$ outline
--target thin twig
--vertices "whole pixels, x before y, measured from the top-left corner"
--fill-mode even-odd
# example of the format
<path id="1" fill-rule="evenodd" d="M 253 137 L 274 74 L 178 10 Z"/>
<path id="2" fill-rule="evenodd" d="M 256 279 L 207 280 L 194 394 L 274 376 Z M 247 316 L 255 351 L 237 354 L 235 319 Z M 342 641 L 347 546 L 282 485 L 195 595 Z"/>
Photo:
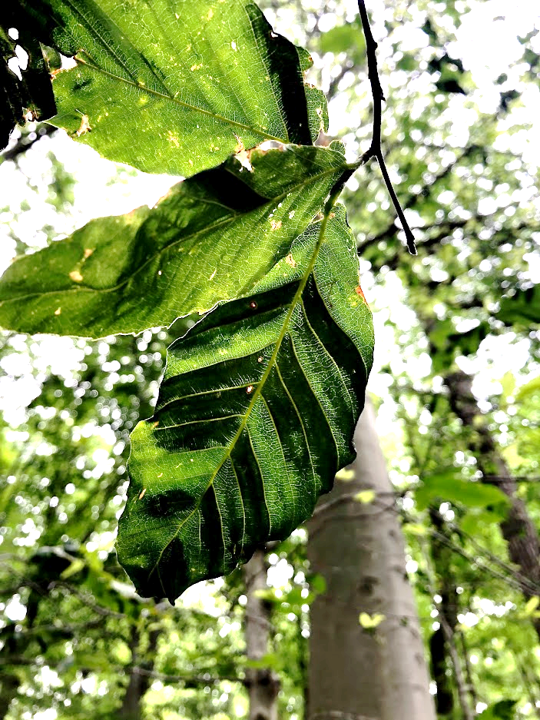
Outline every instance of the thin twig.
<path id="1" fill-rule="evenodd" d="M 366 43 L 366 49 L 368 68 L 368 76 L 371 86 L 373 101 L 373 124 L 372 139 L 370 147 L 362 158 L 362 162 L 366 163 L 372 158 L 376 158 L 381 170 L 383 178 L 406 237 L 408 250 L 413 255 L 417 254 L 415 241 L 413 233 L 406 219 L 405 215 L 391 181 L 386 165 L 382 150 L 381 137 L 382 113 L 382 103 L 385 98 L 381 86 L 378 72 L 376 52 L 378 46 L 373 37 L 364 0 L 358 0 L 359 10 Z"/>

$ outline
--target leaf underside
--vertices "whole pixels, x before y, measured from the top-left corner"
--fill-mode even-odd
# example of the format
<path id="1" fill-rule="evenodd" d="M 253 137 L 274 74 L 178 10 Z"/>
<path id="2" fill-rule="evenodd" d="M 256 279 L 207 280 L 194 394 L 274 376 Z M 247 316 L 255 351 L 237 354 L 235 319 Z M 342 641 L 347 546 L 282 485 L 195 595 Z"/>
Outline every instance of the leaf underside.
<path id="1" fill-rule="evenodd" d="M 94 220 L 65 240 L 55 242 L 43 250 L 20 258 L 10 266 L 0 280 L 0 324 L 5 328 L 25 332 L 100 337 L 115 333 L 139 332 L 149 327 L 171 324 L 178 317 L 209 310 L 218 302 L 250 293 L 255 285 L 289 249 L 295 237 L 302 233 L 321 207 L 323 200 L 347 168 L 343 155 L 329 148 L 287 146 L 269 151 L 256 150 L 251 153 L 251 173 L 234 156 L 216 169 L 205 171 L 175 186 L 154 209 L 142 208 L 123 216 Z"/>
<path id="2" fill-rule="evenodd" d="M 248 0 L 65 0 L 21 0 L 18 15 L 9 22 L 32 27 L 35 38 L 69 56 L 75 56 L 76 67 L 56 73 L 53 84 L 58 113 L 52 121 L 111 160 L 125 162 L 141 170 L 187 176 L 216 165 L 242 147 L 247 149 L 269 140 L 310 146 L 328 119 L 323 93 L 304 83 L 303 74 L 310 63 L 309 54 L 273 32 L 258 6 Z"/>
<path id="3" fill-rule="evenodd" d="M 227 573 L 249 558 L 255 548 L 266 541 L 283 539 L 311 514 L 319 495 L 330 491 L 335 473 L 354 458 L 351 436 L 362 408 L 373 343 L 371 315 L 358 285 L 358 263 L 355 244 L 347 225 L 342 207 L 330 222 L 313 271 L 309 273 L 309 262 L 317 242 L 320 222 L 315 223 L 295 241 L 290 254 L 260 283 L 253 296 L 221 305 L 169 348 L 167 366 L 153 418 L 139 424 L 133 434 L 129 468 L 131 481 L 126 509 L 119 522 L 118 557 L 142 596 L 168 597 L 172 601 L 196 581 Z"/>

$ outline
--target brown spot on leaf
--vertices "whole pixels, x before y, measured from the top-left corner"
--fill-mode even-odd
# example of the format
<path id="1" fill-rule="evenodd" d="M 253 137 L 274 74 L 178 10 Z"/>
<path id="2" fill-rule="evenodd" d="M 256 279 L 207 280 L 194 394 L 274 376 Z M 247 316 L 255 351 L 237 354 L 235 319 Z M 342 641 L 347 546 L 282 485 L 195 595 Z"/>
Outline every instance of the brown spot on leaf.
<path id="1" fill-rule="evenodd" d="M 297 267 L 297 263 L 294 259 L 291 252 L 286 256 L 285 261 L 290 267 L 295 268 Z"/>
<path id="2" fill-rule="evenodd" d="M 86 259 L 92 255 L 94 251 L 94 249 L 87 248 L 85 249 L 84 250 L 84 258 Z"/>
<path id="3" fill-rule="evenodd" d="M 69 273 L 69 278 L 75 282 L 82 282 L 83 278 L 82 274 L 77 270 L 73 270 L 73 271 Z"/>
<path id="4" fill-rule="evenodd" d="M 360 285 L 358 285 L 355 289 L 356 294 L 361 297 L 365 304 L 366 303 L 367 305 L 367 301 L 364 294 L 362 289 Z"/>
<path id="5" fill-rule="evenodd" d="M 92 129 L 90 125 L 88 115 L 83 114 L 81 118 L 81 122 L 79 127 L 75 134 L 76 137 L 80 137 L 85 134 L 91 131 Z"/>
<path id="6" fill-rule="evenodd" d="M 138 498 L 140 501 L 143 498 L 146 493 L 146 488 L 143 488 L 143 489 L 139 495 Z"/>

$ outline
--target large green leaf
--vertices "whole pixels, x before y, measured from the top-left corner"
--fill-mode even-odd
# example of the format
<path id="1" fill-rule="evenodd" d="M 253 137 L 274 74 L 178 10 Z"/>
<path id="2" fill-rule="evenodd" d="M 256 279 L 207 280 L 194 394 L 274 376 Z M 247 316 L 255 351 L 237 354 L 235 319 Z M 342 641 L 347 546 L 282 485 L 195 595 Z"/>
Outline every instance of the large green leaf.
<path id="1" fill-rule="evenodd" d="M 127 505 L 120 521 L 118 545 L 119 558 L 142 595 L 175 598 L 194 582 L 231 571 L 239 563 L 247 561 L 256 546 L 266 541 L 282 539 L 310 515 L 320 494 L 330 490 L 336 471 L 353 460 L 352 435 L 363 404 L 373 345 L 371 315 L 358 284 L 358 263 L 355 244 L 340 207 L 329 224 L 323 244 L 324 228 L 318 221 L 296 240 L 289 255 L 258 285 L 256 295 L 220 306 L 171 346 L 154 417 L 139 424 L 133 434 L 129 465 L 131 480 Z"/>
<path id="2" fill-rule="evenodd" d="M 326 118 L 325 99 L 319 91 L 304 84 L 303 73 L 310 61 L 307 53 L 273 32 L 260 10 L 251 0 L 48 0 L 23 0 L 22 22 L 29 22 L 44 43 L 52 43 L 65 55 L 75 56 L 76 67 L 57 73 L 53 84 L 58 113 L 52 122 L 99 151 L 104 157 L 128 163 L 146 172 L 163 172 L 186 176 L 220 163 L 237 149 L 254 147 L 266 140 L 308 145 L 315 139 Z"/>
<path id="3" fill-rule="evenodd" d="M 415 495 L 416 504 L 419 510 L 426 509 L 429 505 L 438 500 L 445 500 L 458 505 L 464 505 L 469 507 L 508 506 L 508 498 L 498 487 L 468 480 L 461 479 L 455 470 L 447 470 L 434 475 L 426 476 L 421 487 L 416 490 Z"/>
<path id="4" fill-rule="evenodd" d="M 209 310 L 218 302 L 250 293 L 256 283 L 289 249 L 295 237 L 302 233 L 321 207 L 326 196 L 347 168 L 343 154 L 327 148 L 289 146 L 268 151 L 256 150 L 251 153 L 251 172 L 234 156 L 218 168 L 203 172 L 175 186 L 155 209 L 141 208 L 127 215 L 93 221 L 70 237 L 13 263 L 0 280 L 0 326 L 28 333 L 40 332 L 98 337 L 114 333 L 139 332 L 149 327 L 169 324 L 180 316 Z"/>

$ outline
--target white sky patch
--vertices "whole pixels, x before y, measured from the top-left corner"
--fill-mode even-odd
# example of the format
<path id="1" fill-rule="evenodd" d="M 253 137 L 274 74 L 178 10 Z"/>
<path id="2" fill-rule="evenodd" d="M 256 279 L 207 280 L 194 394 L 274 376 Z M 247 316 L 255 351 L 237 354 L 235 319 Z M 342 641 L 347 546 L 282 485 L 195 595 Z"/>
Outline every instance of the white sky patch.
<path id="1" fill-rule="evenodd" d="M 540 13 L 538 3 L 533 0 L 514 0 L 510 5 L 507 0 L 491 0 L 487 2 L 477 0 L 472 5 L 472 10 L 462 17 L 462 23 L 457 35 L 457 41 L 449 46 L 450 54 L 461 58 L 466 68 L 473 71 L 478 82 L 489 84 L 498 75 L 508 71 L 508 66 L 519 60 L 523 52 L 523 45 L 519 42 L 518 37 L 527 35 L 534 27 L 539 25 Z"/>
<path id="2" fill-rule="evenodd" d="M 21 603 L 19 595 L 15 595 L 7 604 L 4 610 L 4 614 L 10 621 L 15 622 L 19 622 L 23 620 L 26 616 L 26 606 Z"/>

